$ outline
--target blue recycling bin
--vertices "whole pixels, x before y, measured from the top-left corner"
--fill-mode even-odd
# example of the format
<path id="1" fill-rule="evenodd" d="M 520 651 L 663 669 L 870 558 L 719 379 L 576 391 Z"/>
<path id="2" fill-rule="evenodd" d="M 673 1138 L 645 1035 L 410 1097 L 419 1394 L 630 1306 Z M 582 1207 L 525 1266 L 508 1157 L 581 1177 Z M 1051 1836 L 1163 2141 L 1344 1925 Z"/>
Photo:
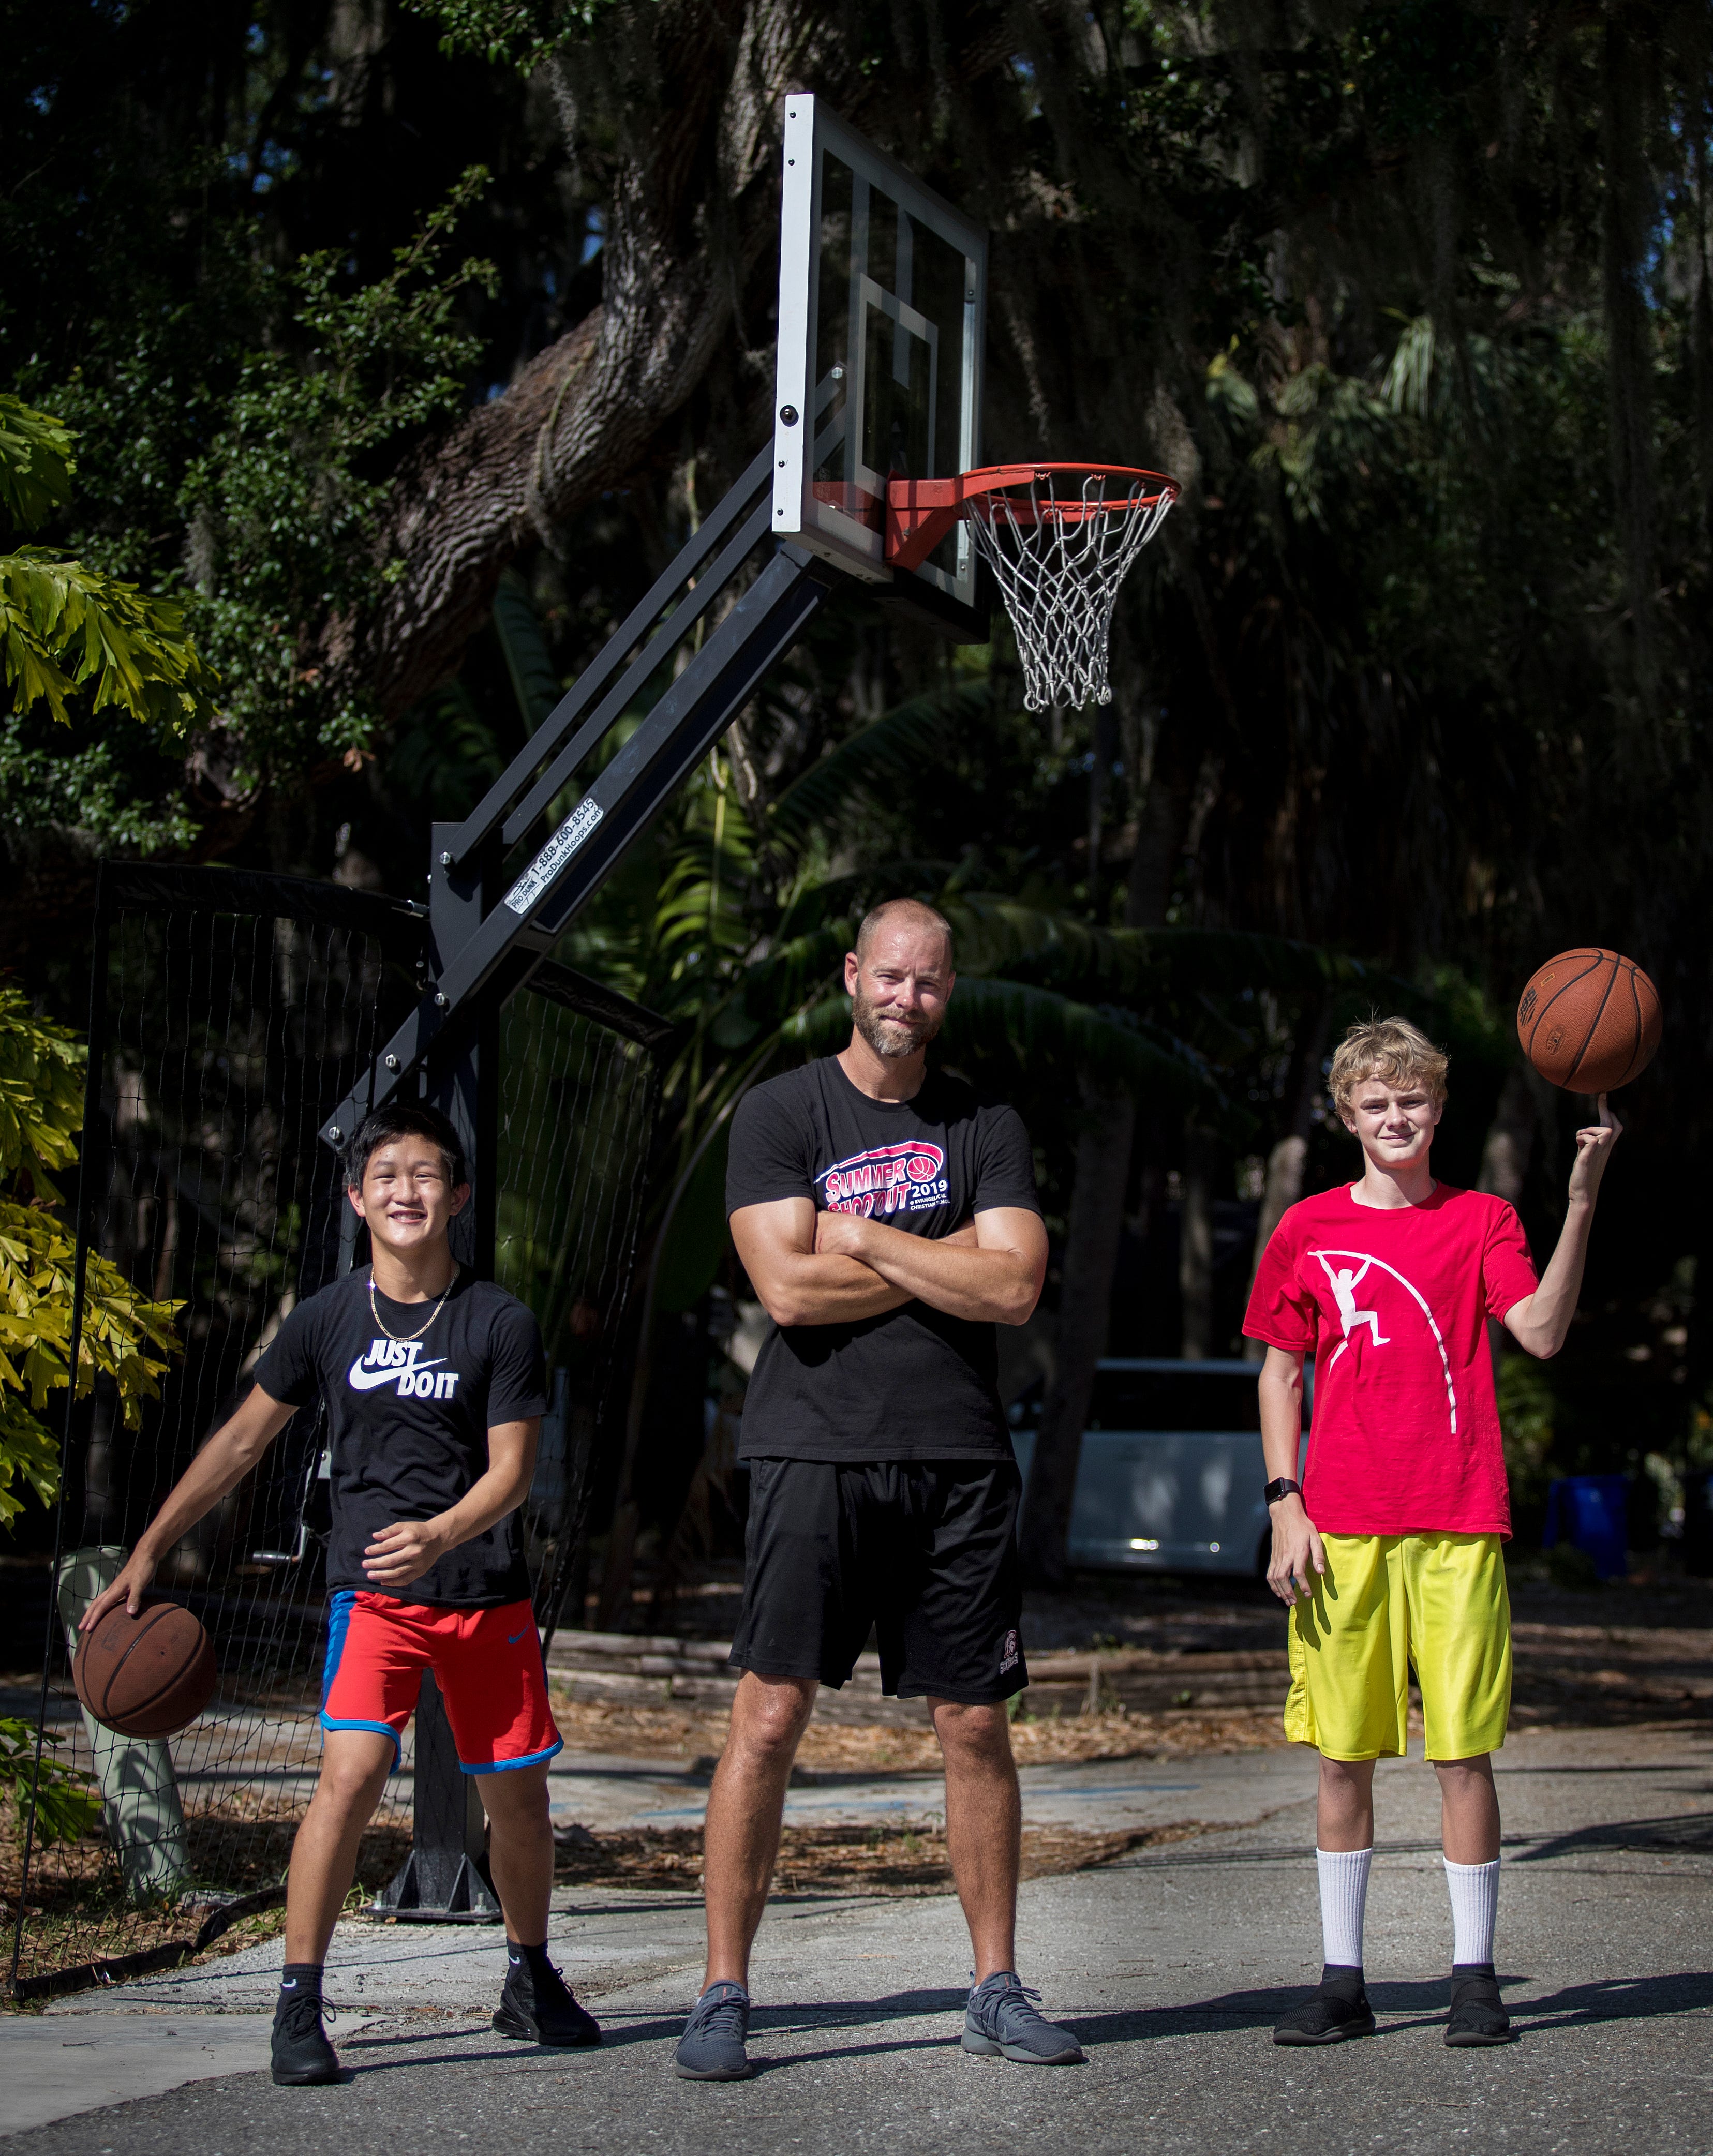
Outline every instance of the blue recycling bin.
<path id="1" fill-rule="evenodd" d="M 1623 1574 L 1627 1570 L 1628 1478 L 1620 1475 L 1575 1476 L 1556 1479 L 1550 1483 L 1542 1546 L 1548 1548 L 1562 1539 L 1585 1552 L 1593 1562 L 1597 1576 L 1603 1579 Z"/>

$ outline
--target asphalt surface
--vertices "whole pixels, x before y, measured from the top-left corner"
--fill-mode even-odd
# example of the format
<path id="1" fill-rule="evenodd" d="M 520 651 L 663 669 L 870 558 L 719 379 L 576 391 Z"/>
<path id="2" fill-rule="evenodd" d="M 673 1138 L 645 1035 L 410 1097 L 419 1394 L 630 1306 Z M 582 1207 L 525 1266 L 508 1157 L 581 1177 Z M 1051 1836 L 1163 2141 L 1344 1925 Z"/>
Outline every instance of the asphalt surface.
<path id="1" fill-rule="evenodd" d="M 580 1889 L 559 1897 L 554 1951 L 608 2030 L 599 2051 L 563 2055 L 505 2042 L 486 2025 L 499 1969 L 493 1934 L 436 1928 L 342 1928 L 330 1966 L 330 1991 L 356 2011 L 334 2026 L 349 2078 L 327 2090 L 275 2090 L 262 2074 L 206 2058 L 169 2095 L 147 2092 L 13 2134 L 11 2147 L 49 2156 L 308 2156 L 333 2145 L 430 2156 L 502 2142 L 510 2152 L 769 2152 L 836 2145 L 842 2150 L 1160 2152 L 1493 2148 L 1526 2153 L 1706 2150 L 1713 2138 L 1713 1743 L 1705 1733 L 1663 1729 L 1525 1734 L 1500 1757 L 1506 1838 L 1498 1961 L 1520 2041 L 1496 2051 L 1448 2051 L 1441 2041 L 1451 1938 L 1433 1775 L 1414 1762 L 1382 1767 L 1366 1959 L 1380 2035 L 1322 2052 L 1277 2050 L 1269 2027 L 1319 1972 L 1310 1761 L 1294 1753 L 1109 1768 L 1109 1799 L 1232 1820 L 1247 1768 L 1256 1802 L 1247 1818 L 1088 1872 L 1031 1882 L 1021 1894 L 1022 1973 L 1089 2050 L 1082 2068 L 1031 2069 L 965 2056 L 958 2047 L 968 1949 L 954 1901 L 788 1897 L 769 1912 L 754 1968 L 754 2081 L 727 2087 L 678 2083 L 670 2056 L 699 1974 L 700 1909 L 693 1896 Z M 154 2025 L 158 2051 L 196 2046 L 221 2008 L 256 2036 L 279 1943 L 0 2028 L 8 2086 L 53 2101 L 52 2031 L 59 2034 L 64 2102 L 97 2093 L 73 2085 L 108 2046 L 111 2079 L 123 2077 L 116 2042 Z M 1088 1789 L 1093 1769 L 1036 1770 Z M 1103 1804 L 1081 1799 L 1077 1823 L 1100 1825 Z M 1123 1785 L 1201 1782 L 1189 1792 Z"/>

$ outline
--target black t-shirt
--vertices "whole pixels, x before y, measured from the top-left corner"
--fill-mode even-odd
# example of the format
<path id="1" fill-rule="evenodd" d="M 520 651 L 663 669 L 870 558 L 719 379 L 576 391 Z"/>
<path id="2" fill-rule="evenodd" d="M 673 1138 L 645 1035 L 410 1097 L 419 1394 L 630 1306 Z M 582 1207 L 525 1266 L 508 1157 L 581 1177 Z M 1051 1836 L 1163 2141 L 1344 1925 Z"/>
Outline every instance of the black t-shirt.
<path id="1" fill-rule="evenodd" d="M 858 1210 L 911 1234 L 944 1239 L 975 1212 L 1011 1207 L 1039 1212 L 1028 1134 L 1014 1109 L 980 1106 L 969 1086 L 933 1071 L 909 1102 L 877 1101 L 851 1084 L 836 1058 L 826 1058 L 756 1087 L 733 1116 L 727 1181 L 727 1210 L 803 1195 L 820 1210 Z M 741 1455 L 856 1462 L 1011 1457 L 997 1389 L 995 1325 L 954 1317 L 914 1300 L 888 1313 L 855 1322 L 772 1329 L 762 1347 L 748 1390 L 742 1421 Z"/>
<path id="2" fill-rule="evenodd" d="M 378 1586 L 363 1572 L 363 1551 L 381 1527 L 435 1517 L 460 1500 L 487 1469 L 489 1427 L 542 1414 L 547 1406 L 543 1352 L 538 1323 L 525 1306 L 494 1284 L 460 1271 L 437 1317 L 419 1338 L 391 1340 L 422 1328 L 429 1306 L 376 1297 L 383 1328 L 373 1322 L 367 1267 L 316 1294 L 290 1313 L 256 1368 L 256 1381 L 274 1400 L 302 1407 L 319 1393 L 326 1401 L 331 1447 L 332 1530 L 327 1568 L 329 1589 L 358 1589 L 415 1604 L 481 1609 L 521 1600 L 530 1594 L 518 1510 L 447 1553 L 422 1577 L 400 1589 Z"/>

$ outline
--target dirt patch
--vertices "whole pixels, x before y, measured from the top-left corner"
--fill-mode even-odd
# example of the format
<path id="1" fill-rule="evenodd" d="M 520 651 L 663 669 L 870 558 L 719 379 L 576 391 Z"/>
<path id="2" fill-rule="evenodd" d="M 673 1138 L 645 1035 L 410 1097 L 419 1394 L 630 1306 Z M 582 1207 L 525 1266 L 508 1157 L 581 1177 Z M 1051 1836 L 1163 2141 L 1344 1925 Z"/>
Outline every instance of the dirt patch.
<path id="1" fill-rule="evenodd" d="M 1122 1758 L 1168 1758 L 1280 1746 L 1286 1686 L 1285 1612 L 1259 1583 L 1089 1576 L 1065 1594 L 1029 1597 L 1026 1632 L 1033 1664 L 1050 1668 L 1052 1656 L 1097 1652 L 1103 1657 L 1103 1711 L 1082 1713 L 1050 1683 L 1026 1694 L 1012 1738 L 1020 1763 L 1046 1764 Z M 1513 1722 L 1519 1729 L 1713 1720 L 1713 1582 L 1644 1573 L 1582 1594 L 1553 1586 L 1539 1563 L 1525 1557 L 1510 1563 L 1515 1666 Z M 571 1700 L 556 1692 L 554 1709 L 569 1748 L 689 1763 L 721 1753 L 728 1721 L 724 1708 L 674 1703 L 655 1707 Z M 919 1724 L 845 1725 L 811 1721 L 798 1757 L 807 1769 L 884 1773 L 935 1768 L 939 1753 L 923 1708 Z M 1189 1703 L 1232 1658 L 1264 1655 L 1277 1661 L 1257 1681 L 1266 1704 Z M 1124 1707 L 1111 1696 L 1129 1681 L 1124 1659 L 1139 1655 L 1171 1670 L 1176 1707 Z M 689 1632 L 732 1614 L 736 1575 L 686 1594 L 677 1612 Z"/>
<path id="2" fill-rule="evenodd" d="M 783 1830 L 773 1892 L 906 1897 L 944 1894 L 954 1890 L 944 1835 L 934 1828 L 786 1827 Z M 702 1830 L 682 1828 L 602 1833 L 559 1845 L 556 1858 L 557 1884 L 700 1892 L 703 1862 Z M 1199 1823 L 1103 1834 L 1056 1826 L 1023 1828 L 1021 1876 L 1027 1879 L 1083 1871 L 1142 1847 L 1189 1839 L 1206 1830 Z"/>
<path id="3" fill-rule="evenodd" d="M 1098 1759 L 1161 1758 L 1271 1748 L 1284 1743 L 1277 1707 L 1144 1712 L 1114 1711 L 1035 1719 L 1021 1714 L 1012 1726 L 1013 1748 L 1020 1764 L 1080 1763 Z M 682 1765 L 717 1759 L 725 1743 L 728 1717 L 724 1709 L 623 1706 L 570 1700 L 555 1688 L 553 1710 L 568 1751 L 659 1759 Z M 940 1763 L 939 1747 L 924 1712 L 920 1727 L 810 1722 L 796 1758 L 807 1770 L 875 1773 L 933 1770 Z"/>
<path id="4" fill-rule="evenodd" d="M 226 1897 L 251 1894 L 283 1882 L 301 1808 L 272 1798 L 239 1798 L 188 1815 L 186 1824 L 191 1879 L 185 1892 L 172 1900 L 139 1908 L 129 1902 L 110 1845 L 99 1836 L 36 1851 L 32 1856 L 18 1976 L 26 1979 L 86 1963 L 100 1963 L 189 1944 Z M 411 1845 L 409 1815 L 394 1812 L 378 1815 L 362 1839 L 352 1905 L 368 1898 L 399 1868 Z M 20 1846 L 9 1804 L 0 1807 L 0 1941 L 8 1966 L 22 1881 Z M 271 1936 L 284 1927 L 284 1907 L 273 1907 L 238 1918 L 194 1959 L 224 1957 Z"/>

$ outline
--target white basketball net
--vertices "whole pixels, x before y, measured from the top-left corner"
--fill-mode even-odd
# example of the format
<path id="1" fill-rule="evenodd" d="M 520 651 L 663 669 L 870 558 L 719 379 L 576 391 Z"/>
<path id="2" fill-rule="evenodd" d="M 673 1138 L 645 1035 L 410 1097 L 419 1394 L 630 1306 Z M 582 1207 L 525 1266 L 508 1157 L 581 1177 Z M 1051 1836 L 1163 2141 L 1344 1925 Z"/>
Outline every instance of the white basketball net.
<path id="1" fill-rule="evenodd" d="M 1078 708 L 1110 702 L 1108 661 L 1111 622 L 1118 590 L 1140 551 L 1155 534 L 1176 496 L 1152 476 L 1091 471 L 1082 477 L 1078 492 L 1054 495 L 1052 475 L 1041 474 L 1013 487 L 974 499 L 968 515 L 976 546 L 995 570 L 1025 669 L 1025 706 L 1036 712 L 1059 701 Z"/>

